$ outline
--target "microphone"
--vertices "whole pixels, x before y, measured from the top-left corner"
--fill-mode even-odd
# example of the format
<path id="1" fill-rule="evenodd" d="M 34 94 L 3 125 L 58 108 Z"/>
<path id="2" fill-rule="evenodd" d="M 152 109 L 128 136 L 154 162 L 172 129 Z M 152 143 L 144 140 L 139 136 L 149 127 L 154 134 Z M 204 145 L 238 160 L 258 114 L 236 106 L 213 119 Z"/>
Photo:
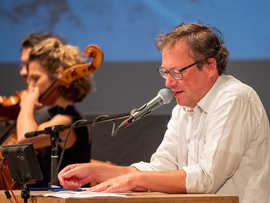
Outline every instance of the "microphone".
<path id="1" fill-rule="evenodd" d="M 164 104 L 166 104 L 170 103 L 173 97 L 173 93 L 169 89 L 165 88 L 163 89 L 161 89 L 158 93 L 158 95 L 149 102 L 145 104 L 141 107 L 138 109 L 134 111 L 133 109 L 131 112 L 131 116 L 127 119 L 122 122 L 117 129 L 113 132 L 112 136 L 114 136 L 119 130 L 129 126 L 130 125 L 134 122 L 142 118 L 143 118 L 149 114 L 154 110 Z"/>

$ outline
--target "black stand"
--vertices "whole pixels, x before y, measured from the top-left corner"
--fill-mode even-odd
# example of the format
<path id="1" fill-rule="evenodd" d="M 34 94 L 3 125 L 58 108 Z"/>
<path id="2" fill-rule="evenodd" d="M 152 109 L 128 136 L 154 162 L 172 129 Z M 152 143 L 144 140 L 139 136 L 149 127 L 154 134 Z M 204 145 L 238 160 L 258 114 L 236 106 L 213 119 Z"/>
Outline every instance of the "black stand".
<path id="1" fill-rule="evenodd" d="M 29 189 L 26 182 L 25 184 L 24 182 L 23 187 L 21 191 L 21 196 L 23 200 L 24 198 L 24 203 L 28 203 L 27 202 L 30 197 L 30 193 Z"/>
<path id="2" fill-rule="evenodd" d="M 41 180 L 43 177 L 38 160 L 36 154 L 34 150 L 33 144 L 21 144 L 19 145 L 12 145 L 2 146 L 2 152 L 3 158 L 4 156 L 7 161 L 9 166 L 11 176 L 13 180 L 18 181 L 23 185 L 23 187 L 21 191 L 21 196 L 25 203 L 26 203 L 29 198 L 30 198 L 30 194 L 29 189 L 27 183 L 31 180 Z"/>
<path id="3" fill-rule="evenodd" d="M 51 181 L 49 185 L 50 188 L 52 185 L 56 185 L 58 184 L 57 173 L 56 168 L 57 170 L 58 158 L 58 143 L 62 141 L 61 140 L 59 137 L 60 127 L 60 124 L 59 126 L 55 126 L 46 129 L 46 134 L 50 134 L 52 150 L 51 148 Z"/>
<path id="4" fill-rule="evenodd" d="M 73 125 L 56 125 L 54 126 L 45 128 L 44 130 L 28 132 L 25 135 L 26 138 L 34 137 L 43 134 L 50 134 L 51 138 L 52 151 L 51 152 L 51 181 L 49 185 L 50 188 L 53 185 L 57 185 L 58 183 L 57 175 L 58 171 L 57 172 L 58 158 L 58 143 L 62 141 L 60 140 L 59 136 L 59 132 L 63 131 L 70 128 Z M 102 123 L 106 122 L 111 121 L 115 122 L 115 120 L 122 119 L 129 117 L 130 117 L 130 113 L 123 113 L 125 114 L 120 114 L 112 116 L 100 116 L 95 119 L 96 120 L 90 121 L 82 121 L 78 123 L 75 127 L 75 128 L 85 126 L 91 124 L 93 125 L 97 123 Z M 115 132 L 111 133 L 114 134 L 114 133 Z"/>

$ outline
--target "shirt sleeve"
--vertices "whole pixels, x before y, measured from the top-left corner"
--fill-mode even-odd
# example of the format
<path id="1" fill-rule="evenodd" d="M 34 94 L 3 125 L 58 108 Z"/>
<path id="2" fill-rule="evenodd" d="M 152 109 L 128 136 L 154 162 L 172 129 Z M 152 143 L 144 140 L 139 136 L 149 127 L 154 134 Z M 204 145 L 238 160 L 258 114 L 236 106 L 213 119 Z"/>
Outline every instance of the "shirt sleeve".
<path id="1" fill-rule="evenodd" d="M 134 166 L 139 170 L 144 171 L 161 171 L 176 170 L 178 169 L 178 165 L 177 146 L 176 147 L 177 139 L 177 119 L 176 119 L 179 106 L 176 106 L 173 111 L 172 113 L 172 117 L 169 122 L 168 124 L 168 128 L 165 133 L 163 140 L 158 148 L 154 154 L 152 155 L 150 163 L 142 162 L 136 163 L 131 165 Z"/>

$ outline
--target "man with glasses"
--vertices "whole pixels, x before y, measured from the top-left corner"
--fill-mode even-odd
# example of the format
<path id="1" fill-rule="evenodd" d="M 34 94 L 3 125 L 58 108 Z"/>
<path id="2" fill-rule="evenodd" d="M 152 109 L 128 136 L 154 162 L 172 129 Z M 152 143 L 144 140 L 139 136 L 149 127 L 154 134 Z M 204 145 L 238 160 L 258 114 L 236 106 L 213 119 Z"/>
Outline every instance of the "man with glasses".
<path id="1" fill-rule="evenodd" d="M 162 77 L 166 79 L 165 85 L 173 91 L 177 104 L 172 112 L 172 116 L 163 140 L 156 152 L 152 155 L 150 163 L 140 162 L 127 167 L 105 165 L 99 164 L 77 164 L 68 166 L 59 173 L 59 181 L 65 188 L 76 189 L 87 182 L 94 181 L 101 183 L 87 191 L 95 192 L 120 192 L 132 190 L 137 191 L 146 190 L 169 193 L 214 193 L 240 196 L 240 202 L 267 202 L 270 198 L 270 135 L 269 122 L 264 108 L 258 96 L 254 90 L 233 77 L 224 75 L 229 57 L 229 53 L 223 42 L 221 33 L 214 28 L 198 24 L 181 24 L 170 33 L 160 35 L 156 42 L 157 48 L 162 51 L 162 65 L 158 70 Z"/>

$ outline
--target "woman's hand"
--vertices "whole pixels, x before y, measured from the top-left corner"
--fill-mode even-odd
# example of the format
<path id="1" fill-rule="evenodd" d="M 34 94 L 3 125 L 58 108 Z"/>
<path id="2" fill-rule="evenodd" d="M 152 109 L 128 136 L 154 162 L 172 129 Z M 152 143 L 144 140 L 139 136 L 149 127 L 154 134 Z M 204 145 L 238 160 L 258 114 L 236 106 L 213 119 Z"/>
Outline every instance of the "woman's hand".
<path id="1" fill-rule="evenodd" d="M 24 93 L 21 97 L 20 106 L 22 108 L 28 107 L 34 109 L 32 110 L 36 110 L 42 107 L 42 105 L 39 101 L 39 94 L 40 96 L 39 89 L 36 87 L 29 89 L 28 92 Z"/>

